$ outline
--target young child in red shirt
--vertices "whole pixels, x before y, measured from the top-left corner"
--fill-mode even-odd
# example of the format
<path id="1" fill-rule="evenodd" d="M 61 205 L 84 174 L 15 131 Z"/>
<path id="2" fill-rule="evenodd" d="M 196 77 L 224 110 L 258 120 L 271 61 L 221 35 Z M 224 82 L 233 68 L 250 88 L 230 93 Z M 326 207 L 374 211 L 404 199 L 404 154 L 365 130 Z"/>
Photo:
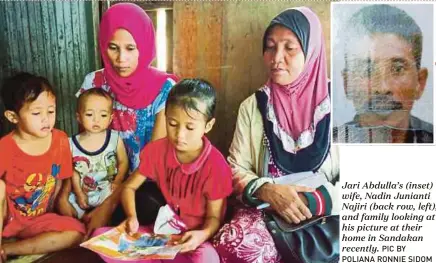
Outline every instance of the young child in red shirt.
<path id="1" fill-rule="evenodd" d="M 226 198 L 232 193 L 232 175 L 231 170 L 222 154 L 214 147 L 204 135 L 211 130 L 215 122 L 214 114 L 216 102 L 216 93 L 212 86 L 205 81 L 197 79 L 185 79 L 175 85 L 169 94 L 165 108 L 167 137 L 147 144 L 141 152 L 139 168 L 131 175 L 125 183 L 121 198 L 127 218 L 123 223 L 129 234 L 137 232 L 139 225 L 135 209 L 135 192 L 148 178 L 156 182 L 165 198 L 167 203 L 187 227 L 188 231 L 183 234 L 179 242 L 182 246 L 181 252 L 176 257 L 173 262 L 201 262 L 216 263 L 220 262 L 218 254 L 208 241 L 218 230 L 222 222 L 226 204 Z"/>
<path id="2" fill-rule="evenodd" d="M 85 229 L 81 223 L 73 218 L 56 214 L 52 212 L 55 200 L 62 184 L 63 179 L 71 177 L 73 173 L 68 138 L 65 133 L 54 128 L 56 112 L 56 96 L 53 88 L 45 78 L 35 76 L 28 73 L 20 73 L 6 80 L 1 91 L 1 97 L 5 107 L 4 115 L 11 123 L 15 124 L 15 130 L 0 139 L 0 210 L 4 214 L 0 218 L 0 224 L 1 236 L 0 262 L 5 262 L 8 255 L 22 255 L 48 253 L 76 245 L 82 240 Z M 1 243 L 1 237 L 16 237 L 17 241 L 9 243 Z"/>

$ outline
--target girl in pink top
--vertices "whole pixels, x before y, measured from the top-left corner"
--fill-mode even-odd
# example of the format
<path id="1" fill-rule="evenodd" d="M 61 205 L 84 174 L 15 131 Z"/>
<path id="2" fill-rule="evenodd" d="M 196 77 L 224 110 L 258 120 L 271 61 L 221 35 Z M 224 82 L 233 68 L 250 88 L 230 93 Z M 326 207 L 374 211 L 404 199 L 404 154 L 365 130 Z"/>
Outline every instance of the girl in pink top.
<path id="1" fill-rule="evenodd" d="M 209 141 L 204 135 L 211 130 L 215 122 L 214 113 L 216 101 L 216 95 L 212 86 L 205 81 L 197 79 L 185 79 L 174 86 L 168 97 L 166 104 L 166 119 L 167 137 L 147 144 L 141 152 L 139 168 L 127 179 L 121 197 L 123 206 L 126 213 L 127 219 L 122 223 L 129 234 L 137 233 L 139 226 L 136 212 L 135 191 L 148 179 L 155 181 L 162 192 L 168 205 L 176 212 L 187 227 L 187 231 L 183 233 L 180 242 L 182 249 L 173 262 L 220 262 L 218 254 L 208 241 L 218 230 L 222 222 L 226 204 L 226 198 L 232 193 L 232 176 L 230 168 L 222 155 Z"/>

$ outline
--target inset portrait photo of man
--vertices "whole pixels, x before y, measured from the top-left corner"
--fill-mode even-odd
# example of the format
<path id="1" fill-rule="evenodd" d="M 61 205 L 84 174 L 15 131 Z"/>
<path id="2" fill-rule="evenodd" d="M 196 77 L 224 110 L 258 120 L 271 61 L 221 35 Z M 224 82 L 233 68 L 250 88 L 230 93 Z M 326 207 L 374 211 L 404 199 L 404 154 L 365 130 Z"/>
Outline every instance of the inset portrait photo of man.
<path id="1" fill-rule="evenodd" d="M 433 62 L 433 6 L 429 4 L 332 4 L 332 85 L 333 107 L 333 141 L 337 143 L 433 143 L 433 78 L 432 74 Z"/>

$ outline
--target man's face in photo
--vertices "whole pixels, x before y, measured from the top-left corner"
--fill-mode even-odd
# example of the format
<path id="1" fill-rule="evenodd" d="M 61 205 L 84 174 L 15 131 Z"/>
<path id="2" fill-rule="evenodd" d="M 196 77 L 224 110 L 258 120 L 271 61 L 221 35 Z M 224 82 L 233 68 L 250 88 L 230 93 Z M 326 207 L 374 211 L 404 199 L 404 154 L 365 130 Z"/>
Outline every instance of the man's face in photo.
<path id="1" fill-rule="evenodd" d="M 386 126 L 400 128 L 407 128 L 410 114 L 415 100 L 419 99 L 423 92 L 425 87 L 428 73 L 426 68 L 418 69 L 413 50 L 413 46 L 401 37 L 394 34 L 389 34 L 376 33 L 357 37 L 357 36 L 347 40 L 346 57 L 346 67 L 343 73 L 345 93 L 348 99 L 353 102 L 358 117 L 358 121 L 361 126 Z"/>

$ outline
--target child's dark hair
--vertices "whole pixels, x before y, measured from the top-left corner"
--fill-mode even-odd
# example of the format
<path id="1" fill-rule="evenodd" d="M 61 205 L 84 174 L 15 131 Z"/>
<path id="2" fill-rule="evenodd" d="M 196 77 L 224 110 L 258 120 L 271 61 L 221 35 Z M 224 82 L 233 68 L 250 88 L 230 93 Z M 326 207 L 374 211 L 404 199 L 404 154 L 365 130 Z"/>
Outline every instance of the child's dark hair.
<path id="1" fill-rule="evenodd" d="M 212 85 L 208 82 L 204 80 L 200 79 L 184 79 L 175 85 L 170 92 L 167 99 L 166 104 L 166 108 L 176 105 L 184 108 L 187 113 L 187 110 L 194 110 L 203 114 L 206 118 L 207 122 L 214 118 L 215 111 L 216 105 L 216 94 L 215 90 Z M 206 106 L 206 112 L 200 111 L 198 107 L 198 102 L 203 102 Z"/>
<path id="2" fill-rule="evenodd" d="M 56 97 L 56 94 L 53 87 L 46 78 L 28 73 L 22 72 L 6 79 L 3 83 L 1 90 L 1 98 L 4 104 L 5 110 L 9 110 L 18 113 L 25 103 L 30 103 L 36 100 L 40 94 L 46 91 Z"/>
<path id="3" fill-rule="evenodd" d="M 79 112 L 81 110 L 85 103 L 87 98 L 91 96 L 97 96 L 102 97 L 108 99 L 111 103 L 112 104 L 113 103 L 113 99 L 110 94 L 103 89 L 98 87 L 94 88 L 93 88 L 83 91 L 78 98 L 76 111 Z"/>

